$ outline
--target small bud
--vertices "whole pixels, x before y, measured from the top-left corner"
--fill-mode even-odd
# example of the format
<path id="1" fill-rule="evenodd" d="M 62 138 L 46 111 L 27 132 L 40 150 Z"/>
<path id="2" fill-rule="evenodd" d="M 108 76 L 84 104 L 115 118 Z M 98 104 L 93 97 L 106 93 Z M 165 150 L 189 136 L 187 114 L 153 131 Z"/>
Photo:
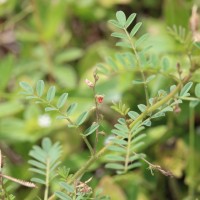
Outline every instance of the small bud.
<path id="1" fill-rule="evenodd" d="M 98 74 L 97 76 L 97 71 L 96 68 L 93 74 L 93 75 L 95 82 L 97 82 L 99 78 Z"/>
<path id="2" fill-rule="evenodd" d="M 104 95 L 96 95 L 96 100 L 100 105 L 102 103 L 104 99 Z"/>
<path id="3" fill-rule="evenodd" d="M 91 88 L 95 87 L 94 86 L 94 85 L 90 80 L 86 79 L 85 78 L 85 83 Z"/>
<path id="4" fill-rule="evenodd" d="M 95 75 L 94 78 L 96 82 L 99 80 L 99 76 L 97 75 Z"/>
<path id="5" fill-rule="evenodd" d="M 181 112 L 181 109 L 177 103 L 173 108 L 175 114 L 176 112 L 177 114 Z"/>

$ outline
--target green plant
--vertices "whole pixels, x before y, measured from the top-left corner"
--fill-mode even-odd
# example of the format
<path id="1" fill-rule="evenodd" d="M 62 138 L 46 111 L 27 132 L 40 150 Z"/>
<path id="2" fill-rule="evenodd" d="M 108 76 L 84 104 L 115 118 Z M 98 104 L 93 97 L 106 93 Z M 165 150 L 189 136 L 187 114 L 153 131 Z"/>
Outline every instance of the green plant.
<path id="1" fill-rule="evenodd" d="M 86 80 L 86 83 L 93 92 L 94 100 L 94 107 L 82 113 L 77 117 L 73 117 L 73 113 L 78 104 L 73 103 L 65 107 L 68 97 L 68 93 L 63 93 L 55 103 L 55 87 L 51 86 L 47 91 L 47 95 L 44 95 L 46 91 L 44 81 L 38 81 L 35 89 L 26 82 L 21 82 L 20 85 L 28 99 L 34 99 L 36 103 L 45 105 L 45 111 L 50 112 L 54 111 L 58 114 L 56 119 L 66 119 L 68 127 L 76 129 L 90 151 L 90 157 L 86 163 L 74 174 L 69 175 L 69 171 L 63 168 L 59 172 L 64 180 L 60 181 L 61 191 L 57 191 L 55 194 L 49 195 L 49 186 L 50 175 L 53 176 L 53 172 L 60 163 L 58 159 L 60 156 L 60 148 L 58 144 L 52 145 L 49 139 L 42 140 L 42 148 L 34 147 L 30 154 L 36 161 L 29 161 L 35 167 L 31 170 L 42 175 L 43 179 L 32 179 L 39 183 L 45 184 L 45 189 L 44 200 L 51 200 L 57 197 L 64 200 L 71 199 L 85 199 L 92 198 L 99 199 L 96 197 L 91 197 L 92 193 L 92 189 L 87 185 L 89 181 L 82 182 L 81 179 L 91 165 L 106 153 L 106 167 L 113 169 L 119 174 L 124 174 L 137 167 L 141 166 L 141 161 L 145 162 L 152 173 L 156 170 L 167 176 L 173 176 L 169 169 L 166 170 L 159 165 L 151 163 L 141 149 L 145 143 L 145 135 L 144 130 L 148 127 L 152 126 L 152 119 L 159 118 L 165 116 L 167 112 L 179 112 L 179 105 L 184 100 L 188 100 L 193 103 L 199 102 L 199 84 L 195 88 L 196 98 L 191 97 L 189 92 L 193 84 L 191 80 L 199 65 L 195 60 L 195 56 L 198 46 L 198 42 L 193 42 L 191 38 L 185 43 L 182 41 L 185 36 L 182 29 L 174 34 L 180 34 L 183 38 L 177 40 L 183 45 L 188 45 L 181 53 L 185 56 L 185 61 L 189 67 L 181 69 L 178 61 L 175 69 L 168 69 L 168 61 L 164 61 L 163 67 L 155 67 L 153 56 L 148 53 L 149 45 L 145 46 L 147 38 L 147 34 L 142 35 L 139 39 L 134 39 L 142 23 L 138 22 L 129 33 L 128 29 L 135 18 L 136 14 L 132 14 L 127 19 L 123 11 L 117 11 L 116 16 L 117 20 L 110 20 L 117 30 L 111 35 L 122 40 L 115 45 L 128 49 L 130 52 L 117 53 L 115 58 L 108 58 L 107 63 L 98 65 L 98 70 L 93 73 L 94 81 Z M 140 84 L 144 87 L 145 101 L 137 105 L 139 112 L 133 111 L 121 102 L 113 104 L 112 108 L 121 115 L 118 119 L 112 131 L 112 136 L 105 146 L 99 149 L 96 147 L 100 136 L 106 134 L 102 130 L 101 123 L 102 119 L 101 114 L 101 105 L 105 97 L 97 93 L 96 85 L 98 82 L 100 73 L 109 75 L 122 73 L 128 71 L 136 74 L 139 72 L 140 80 L 132 80 L 135 87 Z M 154 96 L 151 96 L 149 92 L 149 84 L 159 74 L 171 78 L 174 83 L 166 90 L 160 88 Z M 81 127 L 94 110 L 96 118 L 84 131 Z M 191 152 L 194 146 L 193 125 L 194 127 L 193 111 L 191 110 L 190 132 L 191 138 Z M 88 138 L 95 133 L 95 139 L 93 143 Z M 194 187 L 192 187 L 190 193 L 192 199 L 194 196 Z M 194 176 L 191 168 L 190 177 Z M 171 72 L 176 73 L 175 77 Z"/>

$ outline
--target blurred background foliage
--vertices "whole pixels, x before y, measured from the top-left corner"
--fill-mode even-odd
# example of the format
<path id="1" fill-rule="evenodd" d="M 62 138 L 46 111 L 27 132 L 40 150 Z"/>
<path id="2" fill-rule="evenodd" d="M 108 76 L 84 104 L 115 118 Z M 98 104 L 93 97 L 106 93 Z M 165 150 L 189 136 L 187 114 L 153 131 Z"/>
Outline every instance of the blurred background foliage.
<path id="1" fill-rule="evenodd" d="M 153 45 L 149 52 L 155 55 L 156 67 L 160 67 L 162 62 L 174 72 L 177 60 L 181 66 L 188 66 L 179 53 L 182 49 L 168 33 L 167 26 L 180 25 L 188 30 L 192 4 L 200 5 L 200 0 L 143 0 L 139 1 L 131 0 L 29 0 L 0 0 L 0 140 L 0 147 L 6 158 L 6 170 L 8 174 L 23 179 L 30 179 L 32 175 L 27 169 L 28 152 L 33 144 L 39 143 L 44 136 L 49 136 L 55 141 L 60 141 L 64 148 L 63 155 L 64 164 L 74 172 L 88 159 L 89 153 L 79 137 L 73 129 L 68 129 L 64 121 L 57 121 L 53 114 L 45 114 L 42 107 L 26 101 L 19 93 L 19 81 L 26 81 L 33 85 L 40 79 L 45 80 L 45 84 L 49 86 L 53 84 L 57 86 L 57 96 L 63 92 L 69 92 L 69 102 L 79 102 L 77 115 L 93 106 L 93 98 L 92 93 L 83 81 L 87 78 L 92 79 L 93 70 L 97 63 L 106 61 L 107 55 L 113 56 L 116 52 L 121 52 L 120 48 L 114 46 L 115 40 L 109 36 L 113 28 L 106 22 L 113 18 L 117 10 L 123 10 L 128 16 L 133 12 L 137 13 L 137 21 L 143 21 L 142 32 L 150 32 L 150 41 Z M 195 180 L 189 180 L 187 174 L 188 156 L 188 140 L 189 108 L 187 103 L 181 105 L 181 112 L 176 114 L 171 113 L 161 120 L 154 121 L 153 126 L 148 129 L 146 143 L 144 149 L 151 162 L 161 165 L 166 169 L 170 169 L 176 178 L 172 179 L 156 173 L 153 177 L 145 164 L 141 169 L 132 171 L 125 175 L 118 176 L 109 171 L 104 169 L 104 158 L 90 168 L 90 172 L 85 175 L 85 180 L 92 176 L 91 187 L 100 188 L 114 200 L 166 200 L 179 200 L 187 197 L 188 185 L 193 181 L 200 197 L 200 164 L 196 162 L 196 175 Z M 132 109 L 135 109 L 137 104 L 145 101 L 141 86 L 131 85 L 132 80 L 138 75 L 125 72 L 120 75 L 108 77 L 101 75 L 97 88 L 98 93 L 106 96 L 100 111 L 104 114 L 103 128 L 107 135 L 101 138 L 100 144 L 104 143 L 117 119 L 115 112 L 110 109 L 111 102 L 121 100 Z M 150 94 L 154 95 L 160 87 L 168 88 L 172 81 L 160 75 L 150 85 Z M 38 191 L 22 188 L 12 183 L 12 190 L 17 192 L 17 199 L 35 199 L 34 193 Z M 200 155 L 199 151 L 200 143 L 200 121 L 199 108 L 198 106 L 195 117 L 196 143 L 195 157 L 197 161 Z M 200 82 L 200 72 L 193 76 L 194 80 Z M 90 115 L 88 122 L 93 120 L 94 116 Z M 168 64 L 164 61 L 167 55 Z"/>

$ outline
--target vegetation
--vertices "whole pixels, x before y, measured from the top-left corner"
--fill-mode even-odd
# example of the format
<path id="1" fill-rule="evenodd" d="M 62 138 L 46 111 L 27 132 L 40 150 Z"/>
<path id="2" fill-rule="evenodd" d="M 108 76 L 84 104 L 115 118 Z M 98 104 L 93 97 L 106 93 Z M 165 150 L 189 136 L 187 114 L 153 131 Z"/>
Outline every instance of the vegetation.
<path id="1" fill-rule="evenodd" d="M 200 97 L 200 67 L 199 63 L 200 41 L 198 6 L 194 5 L 195 1 L 187 2 L 182 1 L 182 13 L 179 9 L 178 1 L 165 1 L 163 12 L 158 15 L 156 19 L 143 17 L 142 10 L 137 15 L 133 10 L 129 13 L 131 6 L 147 8 L 149 16 L 153 10 L 159 9 L 159 5 L 153 1 L 144 1 L 142 6 L 138 3 L 123 2 L 127 4 L 114 14 L 115 2 L 109 3 L 99 0 L 99 6 L 92 1 L 83 1 L 79 4 L 70 0 L 46 1 L 35 0 L 30 2 L 26 1 L 19 5 L 17 1 L 2 1 L 1 15 L 2 21 L 1 33 L 2 37 L 0 55 L 2 59 L 0 68 L 1 72 L 0 135 L 0 194 L 2 199 L 41 199 L 46 200 L 61 199 L 65 200 L 72 199 L 117 199 L 175 199 L 192 200 L 199 197 L 199 165 L 198 161 L 199 135 L 198 116 Z M 181 21 L 174 17 L 174 12 L 180 13 Z M 107 25 L 102 22 L 109 18 L 113 18 Z M 160 14 L 164 16 L 166 24 L 159 18 Z M 109 7 L 113 8 L 112 14 L 107 11 Z M 111 38 L 106 36 L 110 33 L 108 29 L 112 31 Z M 115 41 L 117 48 L 112 45 Z"/>

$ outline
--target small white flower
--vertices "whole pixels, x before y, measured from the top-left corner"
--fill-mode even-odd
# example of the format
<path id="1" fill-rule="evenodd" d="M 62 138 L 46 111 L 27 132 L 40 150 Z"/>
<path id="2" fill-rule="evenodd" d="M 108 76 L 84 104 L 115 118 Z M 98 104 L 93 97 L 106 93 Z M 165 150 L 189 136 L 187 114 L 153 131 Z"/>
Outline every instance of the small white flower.
<path id="1" fill-rule="evenodd" d="M 41 127 L 49 127 L 51 124 L 51 119 L 49 115 L 45 114 L 44 115 L 40 115 L 38 119 L 38 125 Z"/>

